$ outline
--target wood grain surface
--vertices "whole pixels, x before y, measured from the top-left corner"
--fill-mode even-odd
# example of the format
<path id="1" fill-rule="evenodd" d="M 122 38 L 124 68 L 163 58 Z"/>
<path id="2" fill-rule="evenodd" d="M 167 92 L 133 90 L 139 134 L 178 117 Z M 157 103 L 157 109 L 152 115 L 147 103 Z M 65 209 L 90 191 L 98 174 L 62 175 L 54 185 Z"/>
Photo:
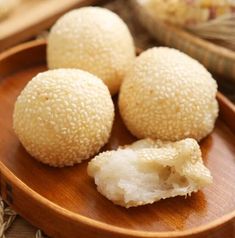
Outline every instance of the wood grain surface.
<path id="1" fill-rule="evenodd" d="M 6 238 L 35 238 L 35 235 L 37 231 L 37 228 L 36 228 L 24 219 L 18 216 L 18 217 L 14 222 L 9 229 L 6 234 Z"/>
<path id="2" fill-rule="evenodd" d="M 161 201 L 154 204 L 136 208 L 125 209 L 114 205 L 97 192 L 93 181 L 86 173 L 87 161 L 73 167 L 57 169 L 42 164 L 33 159 L 23 148 L 12 130 L 12 115 L 14 103 L 20 92 L 30 79 L 38 73 L 46 70 L 45 57 L 45 42 L 37 41 L 17 47 L 5 53 L 0 56 L 0 100 L 1 104 L 0 111 L 0 148 L 1 192 L 4 199 L 21 215 L 53 237 L 76 237 L 75 234 L 79 234 L 83 237 L 174 237 L 199 235 L 196 237 L 210 237 L 211 233 L 218 234 L 220 227 L 226 222 L 231 220 L 235 215 L 235 135 L 230 127 L 235 119 L 234 105 L 228 103 L 222 95 L 218 95 L 222 113 L 217 121 L 215 129 L 211 135 L 204 139 L 201 143 L 204 161 L 211 171 L 214 178 L 214 183 L 208 187 L 186 199 L 182 197 L 178 197 Z M 105 149 L 116 148 L 120 145 L 126 144 L 136 140 L 133 136 L 129 134 L 117 112 L 111 138 Z M 199 233 L 210 229 L 209 233 Z"/>

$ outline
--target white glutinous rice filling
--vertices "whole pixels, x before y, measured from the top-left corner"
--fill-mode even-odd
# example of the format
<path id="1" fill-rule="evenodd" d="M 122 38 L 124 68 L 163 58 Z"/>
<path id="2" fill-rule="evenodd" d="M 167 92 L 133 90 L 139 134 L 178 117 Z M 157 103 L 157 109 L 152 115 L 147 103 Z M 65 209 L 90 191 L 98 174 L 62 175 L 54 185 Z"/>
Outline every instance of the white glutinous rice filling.
<path id="1" fill-rule="evenodd" d="M 185 196 L 197 191 L 212 182 L 212 177 L 209 170 L 204 165 L 201 156 L 200 148 L 197 142 L 193 139 L 186 139 L 174 143 L 170 142 L 168 143 L 146 139 L 137 142 L 130 146 L 113 151 L 109 151 L 101 153 L 94 158 L 88 165 L 88 174 L 94 178 L 98 191 L 114 203 L 128 208 L 129 207 L 150 204 L 161 199 L 178 196 Z"/>

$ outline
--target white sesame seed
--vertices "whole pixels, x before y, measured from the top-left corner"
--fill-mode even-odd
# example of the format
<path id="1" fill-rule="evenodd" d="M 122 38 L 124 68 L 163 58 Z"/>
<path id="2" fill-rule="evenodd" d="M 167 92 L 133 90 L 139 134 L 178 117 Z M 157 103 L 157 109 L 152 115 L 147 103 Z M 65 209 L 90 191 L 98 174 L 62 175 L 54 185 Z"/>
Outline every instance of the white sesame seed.
<path id="1" fill-rule="evenodd" d="M 49 35 L 47 53 L 48 65 L 50 69 L 59 68 L 79 68 L 94 74 L 103 80 L 108 87 L 111 93 L 114 94 L 118 91 L 123 78 L 131 66 L 135 57 L 135 51 L 133 39 L 126 25 L 118 15 L 106 9 L 95 7 L 86 7 L 70 11 L 60 18 L 52 28 Z"/>
<path id="2" fill-rule="evenodd" d="M 67 165 L 72 165 L 88 158 L 98 152 L 101 147 L 108 141 L 112 126 L 114 114 L 114 106 L 108 89 L 100 79 L 93 75 L 84 71 L 76 69 L 57 69 L 38 74 L 26 86 L 18 97 L 15 106 L 13 117 L 14 129 L 19 139 L 29 153 L 41 162 L 60 167 Z M 33 100 L 28 100 L 32 95 L 36 98 Z"/>
<path id="3" fill-rule="evenodd" d="M 189 137 L 199 140 L 206 136 L 213 130 L 214 124 L 218 114 L 218 104 L 215 98 L 217 89 L 217 84 L 210 74 L 200 63 L 183 53 L 177 50 L 164 47 L 154 48 L 144 51 L 136 60 L 133 69 L 126 77 L 120 89 L 119 102 L 119 109 L 126 125 L 131 132 L 139 138 L 143 138 L 150 137 L 173 141 Z"/>

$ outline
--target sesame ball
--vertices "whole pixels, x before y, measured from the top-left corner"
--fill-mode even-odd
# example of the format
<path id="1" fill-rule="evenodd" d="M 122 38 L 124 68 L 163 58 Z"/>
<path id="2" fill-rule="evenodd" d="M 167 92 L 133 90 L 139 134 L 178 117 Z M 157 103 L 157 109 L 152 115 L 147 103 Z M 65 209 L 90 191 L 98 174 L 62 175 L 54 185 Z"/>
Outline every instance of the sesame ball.
<path id="1" fill-rule="evenodd" d="M 69 166 L 95 155 L 99 150 L 108 140 L 110 134 L 114 116 L 114 106 L 108 89 L 100 79 L 90 73 L 76 69 L 57 69 L 40 73 L 29 82 L 18 97 L 15 105 L 13 117 L 13 123 L 14 129 L 20 141 L 28 152 L 38 160 L 46 164 L 57 167 Z"/>
<path id="2" fill-rule="evenodd" d="M 174 141 L 189 137 L 199 140 L 208 135 L 213 129 L 215 121 L 218 115 L 218 104 L 216 100 L 217 84 L 210 74 L 200 63 L 178 50 L 165 47 L 155 47 L 142 53 L 136 60 L 132 71 L 129 73 L 124 81 L 120 90 L 119 103 L 120 112 L 127 127 L 136 137 L 141 138 L 149 137 L 155 139 Z"/>
<path id="3" fill-rule="evenodd" d="M 120 17 L 114 13 L 106 9 L 97 7 L 85 7 L 79 9 L 70 11 L 59 19 L 52 28 L 48 40 L 47 56 L 48 66 L 50 69 L 61 68 L 78 68 L 89 72 L 101 78 L 108 87 L 112 95 L 113 94 L 117 93 L 121 84 L 123 78 L 133 63 L 135 56 L 135 49 L 132 37 L 126 25 Z"/>
<path id="4" fill-rule="evenodd" d="M 96 156 L 89 162 L 87 170 L 88 174 L 93 177 L 98 191 L 115 204 L 128 208 L 147 204 L 151 204 L 162 199 L 178 196 L 190 196 L 192 192 L 196 192 L 199 190 L 212 183 L 213 179 L 209 170 L 203 163 L 200 147 L 196 141 L 188 138 L 177 142 L 164 142 L 159 140 L 155 141 L 149 139 L 137 141 L 132 145 L 116 150 L 103 152 Z"/>

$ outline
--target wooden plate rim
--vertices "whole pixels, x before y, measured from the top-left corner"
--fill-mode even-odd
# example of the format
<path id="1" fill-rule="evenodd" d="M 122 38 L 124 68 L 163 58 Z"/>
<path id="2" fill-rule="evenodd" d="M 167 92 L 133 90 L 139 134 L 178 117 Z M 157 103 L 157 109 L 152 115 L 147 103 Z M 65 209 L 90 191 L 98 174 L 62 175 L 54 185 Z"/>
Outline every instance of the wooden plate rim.
<path id="1" fill-rule="evenodd" d="M 31 198 L 36 201 L 40 204 L 44 205 L 50 209 L 54 212 L 73 220 L 73 221 L 81 223 L 85 225 L 106 231 L 113 233 L 114 232 L 121 235 L 126 235 L 136 237 L 170 237 L 185 237 L 191 235 L 197 234 L 214 229 L 224 224 L 235 218 L 235 210 L 231 212 L 204 225 L 199 226 L 194 228 L 183 231 L 155 232 L 127 229 L 129 228 L 123 228 L 112 225 L 99 221 L 87 217 L 73 212 L 62 207 L 52 202 L 46 198 L 42 196 L 33 190 L 17 177 L 0 161 L 0 172 L 10 181 L 17 187 Z M 34 47 L 42 46 L 46 44 L 46 40 L 34 40 L 16 46 L 0 54 L 0 62 L 5 59 L 15 54 Z M 235 106 L 231 104 L 228 106 L 235 112 Z M 221 94 L 218 96 L 221 97 Z"/>

